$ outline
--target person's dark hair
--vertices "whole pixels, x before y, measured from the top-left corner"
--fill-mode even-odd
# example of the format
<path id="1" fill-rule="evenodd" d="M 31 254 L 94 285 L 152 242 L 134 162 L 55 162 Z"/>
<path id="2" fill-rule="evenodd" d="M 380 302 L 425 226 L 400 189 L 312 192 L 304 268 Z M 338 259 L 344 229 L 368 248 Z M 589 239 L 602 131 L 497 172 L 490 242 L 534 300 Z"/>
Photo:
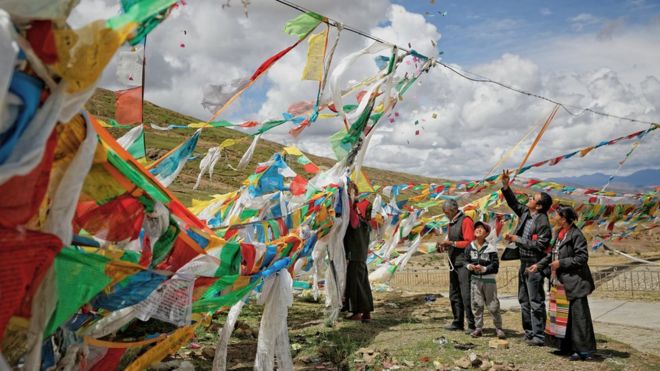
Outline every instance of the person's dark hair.
<path id="1" fill-rule="evenodd" d="M 552 205 L 553 201 L 551 196 L 545 192 L 540 192 L 540 199 L 538 203 L 541 207 L 540 212 L 543 213 L 547 213 L 550 208 Z"/>
<path id="2" fill-rule="evenodd" d="M 578 215 L 576 211 L 570 206 L 566 205 L 559 205 L 557 208 L 557 213 L 562 217 L 570 224 L 571 224 L 578 220 Z"/>
<path id="3" fill-rule="evenodd" d="M 451 199 L 446 199 L 443 205 L 443 210 L 458 210 L 458 204 L 455 200 Z"/>

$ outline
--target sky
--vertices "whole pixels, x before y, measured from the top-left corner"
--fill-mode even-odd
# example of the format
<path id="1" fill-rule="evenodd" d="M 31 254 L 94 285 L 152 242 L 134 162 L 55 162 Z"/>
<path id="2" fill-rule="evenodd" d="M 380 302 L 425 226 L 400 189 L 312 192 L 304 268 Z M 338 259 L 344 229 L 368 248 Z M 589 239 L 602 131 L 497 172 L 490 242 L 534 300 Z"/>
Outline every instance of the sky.
<path id="1" fill-rule="evenodd" d="M 548 1 L 336 0 L 295 0 L 299 4 L 392 43 L 411 47 L 427 55 L 440 57 L 446 64 L 575 106 L 646 121 L 660 122 L 660 1 Z M 468 81 L 440 66 L 425 74 L 397 106 L 397 120 L 380 124 L 364 160 L 368 166 L 435 177 L 458 179 L 481 179 L 528 131 L 538 127 L 552 111 L 553 104 L 511 92 L 493 85 Z M 295 41 L 281 30 L 286 22 L 300 13 L 271 0 L 251 0 L 246 18 L 241 1 L 211 0 L 188 0 L 149 36 L 147 47 L 147 77 L 145 98 L 157 104 L 205 120 L 212 115 L 201 106 L 204 87 L 223 83 L 250 75 L 261 62 Z M 306 45 L 302 44 L 279 62 L 220 118 L 238 122 L 279 118 L 292 103 L 315 99 L 316 83 L 300 80 L 306 56 Z M 574 110 L 574 116 L 560 110 L 529 159 L 529 163 L 555 156 L 649 127 L 643 125 Z M 531 170 L 526 175 L 541 178 L 615 172 L 632 142 L 602 148 L 585 157 L 563 161 L 559 165 Z M 328 138 L 343 126 L 338 120 L 319 120 L 294 139 L 288 133 L 292 126 L 279 127 L 264 138 L 295 146 L 318 155 L 333 157 Z M 624 175 L 645 168 L 660 168 L 660 135 L 648 135 L 619 171 Z M 73 27 L 117 14 L 119 6 L 111 0 L 82 0 L 69 19 Z M 343 57 L 372 43 L 369 39 L 343 31 L 334 58 L 335 67 Z M 366 57 L 353 64 L 341 83 L 360 80 L 378 71 L 372 59 Z M 517 168 L 533 139 L 527 138 L 502 165 Z M 113 60 L 98 85 L 120 90 Z"/>

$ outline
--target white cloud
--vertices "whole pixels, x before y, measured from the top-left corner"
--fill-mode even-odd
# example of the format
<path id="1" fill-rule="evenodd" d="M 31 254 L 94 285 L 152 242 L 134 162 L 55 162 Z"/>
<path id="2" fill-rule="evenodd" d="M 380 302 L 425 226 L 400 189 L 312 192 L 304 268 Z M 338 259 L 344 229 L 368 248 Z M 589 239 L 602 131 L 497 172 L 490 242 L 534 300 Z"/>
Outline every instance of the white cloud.
<path id="1" fill-rule="evenodd" d="M 602 21 L 600 18 L 588 13 L 581 13 L 569 19 L 572 24 L 573 29 L 578 32 L 582 31 L 585 27 L 597 24 Z"/>
<path id="2" fill-rule="evenodd" d="M 530 128 L 537 128 L 551 111 L 552 104 L 508 91 L 494 85 L 470 82 L 441 67 L 422 77 L 395 109 L 400 114 L 393 124 L 384 120 L 378 128 L 366 158 L 366 165 L 438 177 L 481 178 Z M 526 46 L 524 55 L 506 54 L 471 68 L 474 72 L 574 105 L 645 120 L 657 120 L 660 115 L 660 57 L 656 51 L 660 41 L 660 23 L 632 27 L 621 25 L 607 37 L 598 38 L 595 32 L 538 40 L 539 47 Z M 200 104 L 203 87 L 210 83 L 218 84 L 251 74 L 262 61 L 293 42 L 293 38 L 282 32 L 283 24 L 298 13 L 273 2 L 254 2 L 246 19 L 240 5 L 223 10 L 218 2 L 198 0 L 182 8 L 149 36 L 147 99 L 163 106 L 204 119 L 209 117 Z M 440 39 L 439 31 L 424 18 L 386 0 L 355 2 L 348 0 L 320 3 L 308 0 L 301 3 L 385 39 L 430 55 L 435 52 L 431 41 Z M 275 65 L 254 89 L 265 91 L 265 100 L 246 97 L 222 117 L 233 120 L 278 118 L 293 102 L 315 99 L 316 83 L 300 80 L 306 49 L 303 44 Z M 585 113 L 575 117 L 560 110 L 529 162 L 555 156 L 646 127 Z M 613 171 L 630 145 L 616 145 L 599 150 L 582 159 L 568 160 L 555 167 L 541 168 L 529 174 L 542 177 Z M 289 126 L 277 127 L 267 138 L 286 143 L 296 143 L 301 149 L 320 155 L 331 156 L 328 136 L 343 126 L 338 120 L 322 120 L 307 128 L 297 140 L 288 135 Z M 660 167 L 660 141 L 655 136 L 646 139 L 627 163 L 622 173 L 646 167 Z M 344 31 L 334 61 L 368 45 L 370 41 Z M 344 80 L 360 79 L 377 72 L 372 59 L 365 56 L 352 67 Z M 516 21 L 503 20 L 491 29 L 501 38 L 516 28 Z M 504 165 L 516 167 L 531 142 L 529 138 Z M 83 0 L 83 5 L 92 2 L 96 13 L 118 11 L 96 0 Z M 573 22 L 587 25 L 602 21 L 586 13 L 574 17 Z M 104 76 L 103 86 L 113 86 L 114 71 L 112 65 Z M 486 26 L 472 29 L 488 40 Z"/>
<path id="3" fill-rule="evenodd" d="M 553 13 L 551 9 L 544 7 L 545 8 L 541 8 L 539 12 L 540 12 L 541 15 L 546 16 L 552 15 Z"/>

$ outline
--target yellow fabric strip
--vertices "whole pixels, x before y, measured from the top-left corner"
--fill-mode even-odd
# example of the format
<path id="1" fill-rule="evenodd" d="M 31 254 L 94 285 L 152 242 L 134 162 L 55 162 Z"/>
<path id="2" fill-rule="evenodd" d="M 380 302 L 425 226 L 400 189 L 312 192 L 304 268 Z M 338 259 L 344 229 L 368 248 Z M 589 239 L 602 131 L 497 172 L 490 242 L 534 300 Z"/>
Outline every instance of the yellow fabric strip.
<path id="1" fill-rule="evenodd" d="M 537 135 L 535 139 L 527 153 L 515 173 L 514 178 L 525 164 L 531 154 L 540 140 L 547 128 L 554 118 L 559 108 L 559 105 L 555 105 L 550 115 Z"/>
<path id="2" fill-rule="evenodd" d="M 181 348 L 193 338 L 195 330 L 199 325 L 199 321 L 198 323 L 188 326 L 180 328 L 175 331 L 163 341 L 157 344 L 139 357 L 124 370 L 129 371 L 134 371 L 145 370 L 151 365 L 160 361 L 169 355 L 174 354 L 177 350 Z"/>
<path id="3" fill-rule="evenodd" d="M 321 81 L 323 74 L 324 63 L 328 34 L 327 28 L 325 31 L 313 35 L 308 39 L 309 45 L 307 55 L 307 60 L 302 75 L 302 80 L 306 80 Z"/>

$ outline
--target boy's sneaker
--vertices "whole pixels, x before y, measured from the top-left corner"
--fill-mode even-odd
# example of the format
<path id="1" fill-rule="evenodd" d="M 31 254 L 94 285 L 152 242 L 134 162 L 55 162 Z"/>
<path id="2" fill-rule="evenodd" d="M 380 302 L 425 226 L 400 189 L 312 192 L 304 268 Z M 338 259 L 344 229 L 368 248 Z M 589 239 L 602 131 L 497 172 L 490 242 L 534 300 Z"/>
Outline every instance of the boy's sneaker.
<path id="1" fill-rule="evenodd" d="M 481 329 L 476 329 L 470 333 L 470 336 L 474 338 L 481 337 L 483 334 Z"/>
<path id="2" fill-rule="evenodd" d="M 506 335 L 504 331 L 503 330 L 498 328 L 497 330 L 496 328 L 496 335 L 498 339 L 506 339 Z"/>

